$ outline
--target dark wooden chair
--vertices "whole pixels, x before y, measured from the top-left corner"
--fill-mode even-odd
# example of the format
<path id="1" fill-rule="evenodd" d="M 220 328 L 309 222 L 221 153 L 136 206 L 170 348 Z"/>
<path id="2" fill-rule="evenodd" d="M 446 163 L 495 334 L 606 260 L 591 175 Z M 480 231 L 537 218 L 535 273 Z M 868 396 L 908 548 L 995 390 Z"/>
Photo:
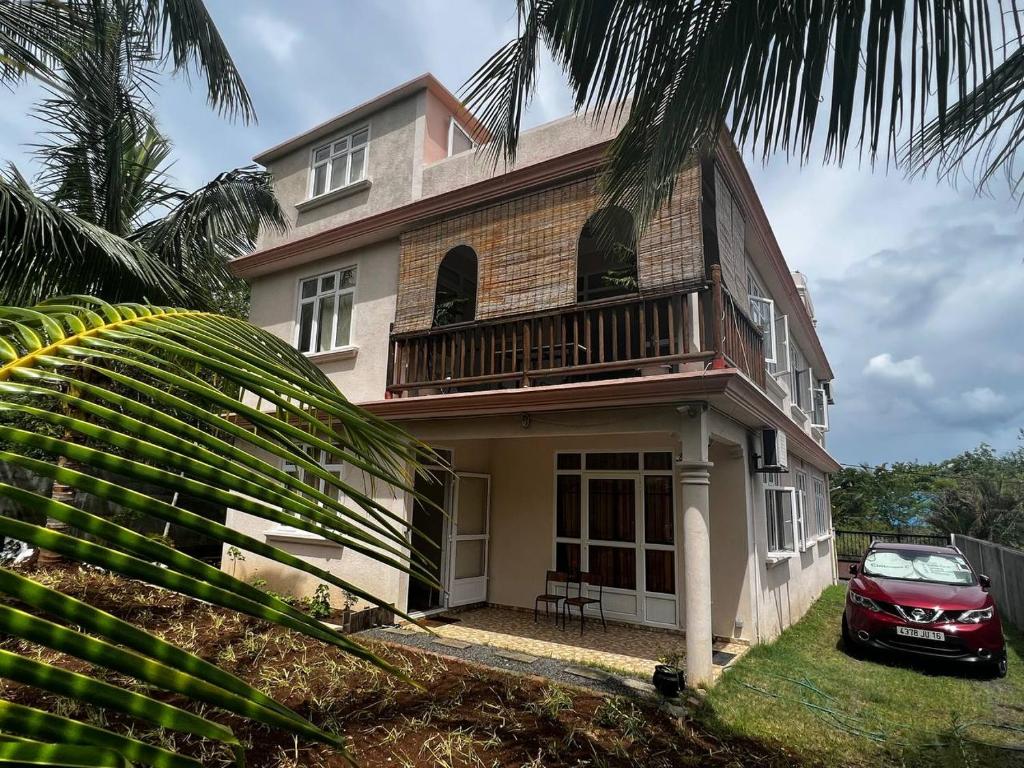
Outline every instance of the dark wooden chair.
<path id="1" fill-rule="evenodd" d="M 550 616 L 550 605 L 554 603 L 555 607 L 554 621 L 557 627 L 559 612 L 559 604 L 568 594 L 568 587 L 569 577 L 567 573 L 556 571 L 547 571 L 545 580 L 544 593 L 535 598 L 534 619 L 536 624 L 539 613 L 539 606 L 542 602 L 545 606 L 545 616 Z M 566 595 L 561 595 L 555 593 L 552 585 L 556 585 L 561 583 L 566 585 Z"/>
<path id="2" fill-rule="evenodd" d="M 580 612 L 580 634 L 583 635 L 585 620 L 585 609 L 588 605 L 597 604 L 599 608 L 602 625 L 606 633 L 607 627 L 603 610 L 603 580 L 598 574 L 591 572 L 583 572 L 571 579 L 567 588 L 567 596 L 563 604 L 563 631 L 566 627 L 566 618 L 571 618 L 571 607 L 577 607 Z M 598 588 L 598 597 L 594 598 L 584 595 L 584 585 Z M 569 596 L 572 583 L 576 583 L 578 588 L 576 597 Z"/>

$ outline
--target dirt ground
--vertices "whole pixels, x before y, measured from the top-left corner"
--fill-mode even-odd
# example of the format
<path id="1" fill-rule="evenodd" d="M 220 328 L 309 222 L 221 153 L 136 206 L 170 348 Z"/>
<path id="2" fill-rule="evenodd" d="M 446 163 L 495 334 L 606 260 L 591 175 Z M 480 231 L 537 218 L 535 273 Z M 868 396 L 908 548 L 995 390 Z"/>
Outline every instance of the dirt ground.
<path id="1" fill-rule="evenodd" d="M 656 709 L 623 699 L 607 699 L 591 693 L 391 646 L 375 645 L 370 648 L 425 686 L 421 692 L 400 680 L 317 641 L 170 593 L 72 566 L 58 571 L 34 571 L 31 577 L 132 622 L 236 674 L 324 728 L 348 736 L 354 758 L 363 766 L 690 766 L 793 765 L 791 755 L 736 741 L 723 742 L 691 722 L 677 720 Z M 123 730 L 132 729 L 134 735 L 201 759 L 206 766 L 231 765 L 230 753 L 219 745 L 160 729 L 19 685 L 0 681 L 0 694 L 7 699 Z M 220 712 L 205 714 L 231 727 L 246 746 L 248 766 L 329 767 L 348 765 L 337 751 L 321 745 L 295 741 L 291 735 Z M 79 672 L 98 673 L 108 682 L 135 688 L 132 680 L 0 635 L 0 647 L 34 657 L 42 657 Z M 170 694 L 164 699 L 194 710 L 198 708 Z"/>

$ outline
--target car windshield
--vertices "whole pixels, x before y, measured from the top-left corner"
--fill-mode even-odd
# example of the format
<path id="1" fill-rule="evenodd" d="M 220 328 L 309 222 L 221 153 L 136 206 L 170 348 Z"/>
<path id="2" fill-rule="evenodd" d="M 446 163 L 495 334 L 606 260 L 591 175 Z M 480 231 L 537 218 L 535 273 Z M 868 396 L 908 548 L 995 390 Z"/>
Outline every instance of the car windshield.
<path id="1" fill-rule="evenodd" d="M 873 550 L 865 558 L 863 571 L 865 575 L 892 579 L 969 586 L 976 583 L 974 575 L 965 559 L 956 553 L 919 552 L 903 550 Z"/>

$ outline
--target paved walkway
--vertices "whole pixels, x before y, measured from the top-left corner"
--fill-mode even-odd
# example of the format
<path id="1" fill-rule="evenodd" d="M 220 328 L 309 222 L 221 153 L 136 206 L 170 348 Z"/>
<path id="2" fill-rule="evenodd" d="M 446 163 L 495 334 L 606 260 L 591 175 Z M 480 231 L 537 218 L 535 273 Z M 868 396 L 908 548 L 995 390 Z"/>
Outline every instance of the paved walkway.
<path id="1" fill-rule="evenodd" d="M 516 655 L 530 659 L 541 658 L 613 671 L 649 680 L 660 658 L 685 653 L 685 637 L 678 633 L 610 623 L 606 633 L 598 622 L 588 619 L 582 637 L 579 632 L 579 621 L 571 622 L 564 631 L 551 620 L 540 619 L 535 623 L 530 613 L 498 608 L 480 608 L 446 614 L 439 619 L 427 620 L 427 624 L 437 636 L 429 640 L 441 650 L 470 646 L 483 646 L 492 650 L 492 654 L 506 653 L 501 658 L 516 661 Z M 715 642 L 716 657 L 715 676 L 719 675 L 723 667 L 748 649 L 744 645 Z M 426 634 L 424 629 L 407 625 L 391 633 L 391 639 L 398 639 L 404 634 Z M 519 659 L 526 671 L 531 661 Z"/>

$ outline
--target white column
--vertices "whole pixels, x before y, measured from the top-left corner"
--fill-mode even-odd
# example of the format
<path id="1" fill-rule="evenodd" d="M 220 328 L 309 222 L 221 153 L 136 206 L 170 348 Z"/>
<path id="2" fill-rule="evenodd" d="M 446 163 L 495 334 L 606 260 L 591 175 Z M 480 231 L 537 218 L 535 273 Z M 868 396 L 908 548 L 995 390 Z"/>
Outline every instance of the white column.
<path id="1" fill-rule="evenodd" d="M 682 487 L 681 494 L 683 522 L 682 530 L 684 560 L 686 628 L 686 681 L 689 688 L 710 683 L 712 678 L 712 626 L 709 504 L 710 470 L 712 463 L 708 461 L 709 434 L 708 427 L 708 410 L 705 403 L 680 407 L 682 422 L 680 434 L 681 450 L 678 466 Z"/>

